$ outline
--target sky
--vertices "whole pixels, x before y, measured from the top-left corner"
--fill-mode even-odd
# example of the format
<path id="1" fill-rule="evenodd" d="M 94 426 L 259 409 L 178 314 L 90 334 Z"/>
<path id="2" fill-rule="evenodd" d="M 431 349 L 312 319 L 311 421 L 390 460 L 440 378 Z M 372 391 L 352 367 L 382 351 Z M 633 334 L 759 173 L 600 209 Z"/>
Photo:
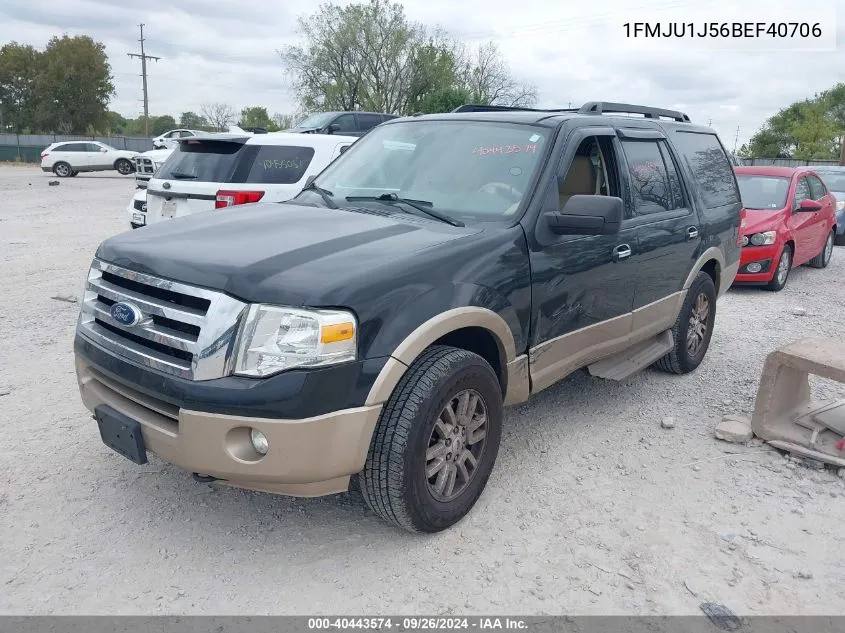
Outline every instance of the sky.
<path id="1" fill-rule="evenodd" d="M 742 145 L 777 110 L 845 80 L 845 0 L 788 0 L 746 1 L 739 10 L 739 0 L 604 0 L 599 3 L 539 0 L 404 0 L 405 13 L 411 20 L 442 27 L 471 46 L 495 40 L 516 77 L 537 86 L 540 107 L 569 107 L 596 100 L 644 104 L 682 110 L 697 122 L 712 124 L 729 150 Z M 262 104 L 271 113 L 296 111 L 296 99 L 276 51 L 297 42 L 297 18 L 317 11 L 321 0 L 300 0 L 286 3 L 261 0 L 140 0 L 133 2 L 110 0 L 0 0 L 0 44 L 15 41 L 43 48 L 51 36 L 86 34 L 106 44 L 117 92 L 109 108 L 132 118 L 142 113 L 140 61 L 126 54 L 139 51 L 139 23 L 144 23 L 146 53 L 162 59 L 147 63 L 151 115 L 198 111 L 204 102 L 226 102 L 237 108 Z M 695 23 L 749 21 L 764 23 L 801 20 L 811 26 L 818 23 L 823 35 L 817 39 L 764 41 L 757 38 L 697 38 L 649 39 L 626 37 L 625 23 Z"/>

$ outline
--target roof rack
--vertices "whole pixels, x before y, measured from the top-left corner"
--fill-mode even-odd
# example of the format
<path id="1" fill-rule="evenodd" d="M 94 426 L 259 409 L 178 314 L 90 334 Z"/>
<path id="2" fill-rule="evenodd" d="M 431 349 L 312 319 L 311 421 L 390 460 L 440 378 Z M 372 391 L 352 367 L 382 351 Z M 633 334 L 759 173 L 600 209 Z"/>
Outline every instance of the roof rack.
<path id="1" fill-rule="evenodd" d="M 686 114 L 678 111 L 638 105 L 619 103 L 594 101 L 585 103 L 577 112 L 584 114 L 626 113 L 635 114 L 642 114 L 646 118 L 669 118 L 679 122 L 690 122 L 690 117 Z"/>
<path id="2" fill-rule="evenodd" d="M 522 107 L 468 104 L 454 108 L 453 113 L 482 112 L 517 111 L 554 113 L 559 112 L 577 112 L 583 114 L 606 114 L 617 113 L 640 114 L 647 118 L 668 118 L 680 122 L 690 122 L 690 117 L 686 114 L 678 111 L 638 105 L 608 102 L 591 101 L 576 109 L 571 108 L 551 109 L 539 109 Z"/>

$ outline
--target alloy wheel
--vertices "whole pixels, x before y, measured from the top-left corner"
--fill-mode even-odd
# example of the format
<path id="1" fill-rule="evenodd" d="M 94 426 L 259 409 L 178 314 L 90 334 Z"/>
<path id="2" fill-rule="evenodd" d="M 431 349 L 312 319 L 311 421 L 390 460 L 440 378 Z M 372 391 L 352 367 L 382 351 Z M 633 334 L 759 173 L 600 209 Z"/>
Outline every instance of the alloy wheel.
<path id="1" fill-rule="evenodd" d="M 695 357 L 703 347 L 706 337 L 709 325 L 710 307 L 710 301 L 706 294 L 702 292 L 697 296 L 690 315 L 686 338 L 687 350 L 690 356 Z"/>

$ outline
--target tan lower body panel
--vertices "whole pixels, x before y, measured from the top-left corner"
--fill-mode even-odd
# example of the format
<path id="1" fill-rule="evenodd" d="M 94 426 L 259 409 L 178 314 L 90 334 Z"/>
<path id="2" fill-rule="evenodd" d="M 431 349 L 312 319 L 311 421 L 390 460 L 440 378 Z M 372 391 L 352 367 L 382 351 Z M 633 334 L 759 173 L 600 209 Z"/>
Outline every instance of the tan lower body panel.
<path id="1" fill-rule="evenodd" d="M 576 370 L 602 359 L 623 351 L 636 344 L 673 327 L 687 292 L 681 291 L 627 314 L 586 327 L 543 343 L 531 349 L 529 355 L 531 382 L 531 393 L 536 393 L 554 384 Z"/>
<path id="2" fill-rule="evenodd" d="M 346 491 L 350 475 L 361 471 L 364 466 L 372 434 L 380 415 L 382 405 L 348 409 L 310 418 L 296 420 L 243 417 L 185 410 L 157 401 L 111 381 L 78 358 L 76 366 L 80 392 L 85 406 L 92 411 L 100 404 L 106 404 L 140 423 L 145 444 L 148 450 L 162 459 L 186 470 L 223 479 L 231 486 L 298 496 L 316 496 Z M 261 431 L 268 438 L 269 448 L 267 455 L 259 455 L 250 444 L 251 428 Z"/>

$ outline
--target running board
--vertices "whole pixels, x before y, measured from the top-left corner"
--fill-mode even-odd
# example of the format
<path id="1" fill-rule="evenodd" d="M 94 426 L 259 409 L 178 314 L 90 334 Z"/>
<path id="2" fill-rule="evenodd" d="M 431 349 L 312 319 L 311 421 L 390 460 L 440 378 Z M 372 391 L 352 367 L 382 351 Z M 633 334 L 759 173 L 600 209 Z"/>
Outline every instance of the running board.
<path id="1" fill-rule="evenodd" d="M 593 376 L 610 380 L 621 381 L 649 366 L 670 352 L 674 346 L 673 336 L 671 330 L 667 330 L 654 337 L 632 347 L 618 354 L 592 364 L 587 367 L 588 373 Z"/>

